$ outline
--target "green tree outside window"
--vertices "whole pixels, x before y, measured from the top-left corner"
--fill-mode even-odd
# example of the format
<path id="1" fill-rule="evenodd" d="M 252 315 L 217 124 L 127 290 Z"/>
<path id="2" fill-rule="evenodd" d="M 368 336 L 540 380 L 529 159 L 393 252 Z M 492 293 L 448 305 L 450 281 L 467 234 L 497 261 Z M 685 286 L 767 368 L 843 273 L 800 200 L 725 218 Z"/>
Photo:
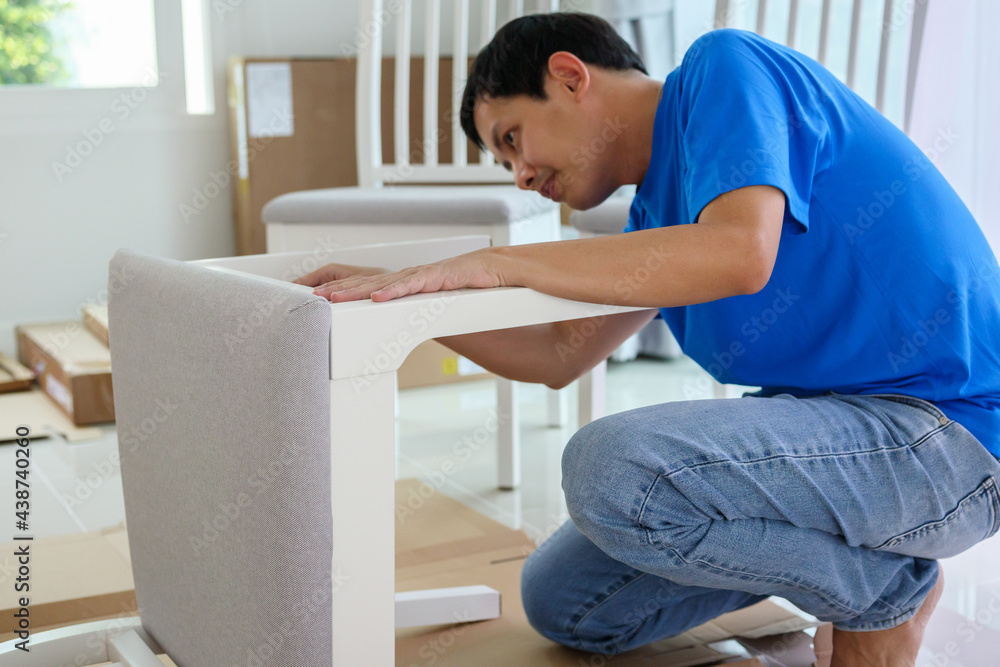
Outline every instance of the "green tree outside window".
<path id="1" fill-rule="evenodd" d="M 72 4 L 55 0 L 0 0 L 0 84 L 58 84 L 68 82 L 69 74 L 63 62 L 54 52 L 53 37 L 46 23 L 71 6 Z"/>

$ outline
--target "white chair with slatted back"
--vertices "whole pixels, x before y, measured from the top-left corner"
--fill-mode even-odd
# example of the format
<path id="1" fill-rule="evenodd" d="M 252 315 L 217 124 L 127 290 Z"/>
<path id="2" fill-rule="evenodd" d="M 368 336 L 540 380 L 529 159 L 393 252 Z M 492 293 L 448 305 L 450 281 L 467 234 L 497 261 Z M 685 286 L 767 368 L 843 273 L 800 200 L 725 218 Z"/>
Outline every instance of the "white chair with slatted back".
<path id="1" fill-rule="evenodd" d="M 676 52 L 669 57 L 670 65 L 680 62 L 683 52 L 694 38 L 709 30 L 719 28 L 744 28 L 805 52 L 825 66 L 876 108 L 908 132 L 912 113 L 914 85 L 928 3 L 920 2 L 905 6 L 891 0 L 883 0 L 877 17 L 881 19 L 877 31 L 862 21 L 866 3 L 861 0 L 790 0 L 769 5 L 767 0 L 718 0 L 699 32 L 682 40 L 675 31 L 670 40 L 678 46 Z M 573 211 L 569 219 L 582 237 L 621 233 L 628 219 L 629 201 L 613 198 L 587 211 Z M 849 25 L 845 58 L 836 64 L 832 63 L 833 27 L 844 17 Z M 803 26 L 811 19 L 818 23 L 815 53 L 803 48 Z M 649 23 L 639 18 L 629 22 L 628 29 L 635 32 L 634 41 L 640 45 L 649 41 Z M 861 81 L 862 54 L 866 49 L 874 54 L 875 81 Z M 682 13 L 701 10 L 692 3 L 679 3 L 674 6 L 671 25 L 676 28 L 685 18 Z M 713 392 L 716 397 L 727 397 L 727 387 L 715 381 Z M 876 33 L 877 43 L 872 45 L 864 39 L 869 32 Z M 898 109 L 890 109 L 890 100 L 899 100 Z"/>
<path id="2" fill-rule="evenodd" d="M 270 201 L 263 210 L 268 252 L 317 250 L 318 240 L 332 237 L 341 246 L 481 234 L 489 235 L 493 245 L 510 245 L 561 240 L 559 206 L 534 192 L 517 189 L 511 173 L 496 164 L 488 151 L 475 162 L 476 147 L 467 140 L 460 125 L 459 110 L 468 68 L 471 14 L 469 0 L 452 0 L 451 106 L 444 114 L 452 149 L 451 162 L 443 162 L 439 149 L 446 136 L 440 129 L 438 104 L 442 0 L 423 0 L 424 43 L 422 110 L 423 140 L 411 142 L 410 130 L 412 38 L 415 9 L 413 0 L 398 0 L 387 12 L 381 0 L 362 0 L 360 27 L 369 38 L 360 44 L 357 68 L 356 126 L 359 187 L 324 189 L 289 193 Z M 498 381 L 498 411 L 505 417 L 498 432 L 498 486 L 506 490 L 518 487 L 520 479 L 517 384 L 501 377 Z M 394 100 L 392 107 L 393 162 L 384 164 L 382 144 L 382 32 L 387 26 L 395 30 Z M 580 426 L 602 415 L 604 362 L 578 380 Z M 485 0 L 472 5 L 479 15 L 479 42 L 485 46 L 497 30 L 497 0 Z M 559 392 L 548 390 L 549 425 L 563 425 L 566 407 Z M 509 2 L 511 19 L 525 14 L 524 0 Z M 559 0 L 534 2 L 537 11 L 557 11 Z"/>

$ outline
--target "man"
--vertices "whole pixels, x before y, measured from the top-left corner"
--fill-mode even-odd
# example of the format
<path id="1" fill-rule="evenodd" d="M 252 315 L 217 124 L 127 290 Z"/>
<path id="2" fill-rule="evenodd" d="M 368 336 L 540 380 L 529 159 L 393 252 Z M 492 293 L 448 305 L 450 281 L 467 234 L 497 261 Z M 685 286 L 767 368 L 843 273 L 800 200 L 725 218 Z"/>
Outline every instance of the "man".
<path id="1" fill-rule="evenodd" d="M 505 25 L 474 61 L 466 87 L 462 121 L 466 134 L 513 172 L 517 185 L 582 210 L 597 205 L 623 184 L 639 184 L 624 235 L 489 249 L 397 272 L 331 265 L 298 280 L 333 302 L 369 298 L 376 302 L 436 290 L 517 285 L 577 301 L 657 308 L 593 318 L 595 334 L 562 360 L 554 351 L 580 321 L 442 338 L 446 345 L 502 376 L 561 388 L 587 371 L 657 315 L 665 319 L 685 352 L 722 382 L 763 387 L 739 400 L 669 402 L 605 417 L 578 431 L 563 457 L 563 485 L 571 518 L 526 561 L 522 581 L 523 602 L 533 627 L 556 642 L 586 650 L 615 654 L 680 632 L 775 594 L 833 625 L 832 636 L 817 637 L 818 653 L 833 651 L 832 665 L 912 665 L 943 584 L 936 559 L 955 555 L 995 533 L 1000 523 L 1000 269 L 974 219 L 944 178 L 907 137 L 812 59 L 747 32 L 720 29 L 698 39 L 664 83 L 649 78 L 636 54 L 599 18 L 576 14 L 529 16 Z M 599 136 L 604 150 L 583 151 Z"/>

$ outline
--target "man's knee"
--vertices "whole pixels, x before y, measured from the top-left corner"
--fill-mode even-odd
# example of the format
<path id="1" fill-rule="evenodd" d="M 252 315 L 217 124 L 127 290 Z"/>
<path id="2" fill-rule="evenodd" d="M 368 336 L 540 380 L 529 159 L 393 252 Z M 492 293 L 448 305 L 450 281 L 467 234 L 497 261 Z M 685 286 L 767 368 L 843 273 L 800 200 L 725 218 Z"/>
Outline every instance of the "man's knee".
<path id="1" fill-rule="evenodd" d="M 567 570 L 564 568 L 558 569 L 542 548 L 530 553 L 524 564 L 521 574 L 521 592 L 522 604 L 529 624 L 538 632 L 547 638 L 559 641 L 555 637 L 562 632 L 566 623 L 567 611 L 558 609 L 554 601 L 559 598 L 553 594 L 552 586 L 559 586 L 559 576 L 565 576 Z"/>
<path id="2" fill-rule="evenodd" d="M 616 415 L 599 419 L 584 426 L 571 437 L 564 450 L 562 458 L 562 483 L 569 513 L 574 518 L 594 519 L 596 514 L 610 510 L 609 504 L 615 502 L 614 483 L 611 478 L 628 472 L 623 468 L 629 467 L 630 456 L 625 450 L 630 439 L 635 440 L 635 432 L 630 435 L 626 424 Z"/>
<path id="3" fill-rule="evenodd" d="M 707 519 L 699 508 L 700 497 L 687 495 L 697 484 L 690 484 L 681 489 L 672 483 L 671 476 L 686 467 L 682 460 L 673 461 L 672 452 L 690 446 L 690 440 L 661 430 L 656 433 L 643 432 L 641 420 L 630 419 L 626 412 L 597 420 L 581 428 L 568 442 L 562 458 L 563 485 L 568 511 L 581 532 L 613 558 L 626 562 L 639 544 L 648 545 L 647 530 L 654 530 L 665 540 L 680 548 L 696 541 L 706 528 Z"/>
<path id="4" fill-rule="evenodd" d="M 568 563 L 562 558 L 557 559 L 549 556 L 543 551 L 536 550 L 526 559 L 521 576 L 521 594 L 523 607 L 528 621 L 532 628 L 541 635 L 554 642 L 572 648 L 593 653 L 597 665 L 603 665 L 606 655 L 619 653 L 636 647 L 629 632 L 619 637 L 612 630 L 592 623 L 580 624 L 580 615 L 585 602 L 565 596 L 566 578 L 574 576 L 572 563 Z"/>

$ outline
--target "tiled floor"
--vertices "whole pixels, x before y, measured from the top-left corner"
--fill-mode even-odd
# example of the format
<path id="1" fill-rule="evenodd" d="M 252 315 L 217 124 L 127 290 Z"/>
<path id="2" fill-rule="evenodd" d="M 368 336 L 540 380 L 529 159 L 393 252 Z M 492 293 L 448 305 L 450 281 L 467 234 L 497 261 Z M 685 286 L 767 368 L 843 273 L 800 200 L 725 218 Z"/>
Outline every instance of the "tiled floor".
<path id="1" fill-rule="evenodd" d="M 548 427 L 544 386 L 519 385 L 522 450 L 522 486 L 514 492 L 496 489 L 495 434 L 489 429 L 495 418 L 495 382 L 480 381 L 401 391 L 398 422 L 398 477 L 422 476 L 441 491 L 511 527 L 522 529 L 538 543 L 567 519 L 560 483 L 560 456 L 576 425 L 575 383 L 566 390 L 567 426 Z M 57 437 L 36 440 L 32 447 L 32 516 L 36 537 L 96 530 L 125 520 L 120 476 L 114 453 L 117 443 L 114 427 L 105 427 L 101 440 L 70 445 Z M 919 667 L 986 667 L 1000 664 L 1000 537 L 981 544 L 959 556 L 942 562 L 947 581 L 946 591 L 926 635 Z M 685 358 L 671 361 L 644 359 L 609 366 L 607 387 L 609 413 L 666 401 L 711 398 L 710 377 Z M 0 444 L 0 481 L 0 498 L 13 498 L 13 446 Z M 0 585 L 5 585 L 12 571 L 8 555 L 0 553 Z M 734 396 L 740 396 L 740 388 L 732 388 Z"/>

